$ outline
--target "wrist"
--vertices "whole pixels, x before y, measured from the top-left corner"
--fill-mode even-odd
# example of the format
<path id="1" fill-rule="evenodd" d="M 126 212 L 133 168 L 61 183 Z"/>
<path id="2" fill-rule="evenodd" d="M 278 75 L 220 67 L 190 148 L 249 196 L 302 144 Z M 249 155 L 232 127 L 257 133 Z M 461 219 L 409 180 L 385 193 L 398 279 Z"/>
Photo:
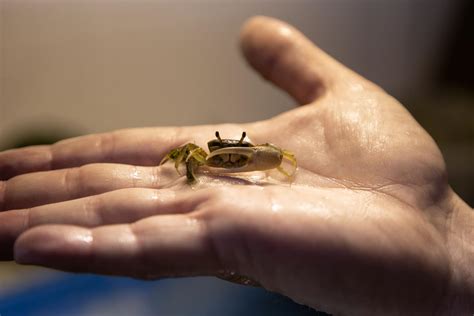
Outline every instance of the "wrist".
<path id="1" fill-rule="evenodd" d="M 447 219 L 447 247 L 450 255 L 451 269 L 451 278 L 448 286 L 445 306 L 444 306 L 442 315 L 474 315 L 474 210 L 468 205 L 457 195 L 453 191 L 452 196 L 447 203 L 449 217 Z"/>

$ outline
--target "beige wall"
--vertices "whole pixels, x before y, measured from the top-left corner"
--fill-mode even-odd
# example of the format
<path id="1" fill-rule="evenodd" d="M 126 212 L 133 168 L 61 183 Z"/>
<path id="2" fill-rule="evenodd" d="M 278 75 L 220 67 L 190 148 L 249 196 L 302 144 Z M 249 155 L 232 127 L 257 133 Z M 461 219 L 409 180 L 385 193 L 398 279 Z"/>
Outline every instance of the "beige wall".
<path id="1" fill-rule="evenodd" d="M 237 47 L 237 35 L 242 21 L 255 14 L 266 14 L 286 19 L 299 27 L 322 47 L 396 95 L 411 93 L 426 83 L 437 57 L 436 52 L 452 14 L 449 1 L 427 0 L 353 1 L 349 0 L 303 1 L 233 1 L 229 0 L 159 1 L 0 0 L 0 145 L 23 129 L 37 126 L 58 127 L 84 133 L 136 126 L 195 124 L 208 122 L 247 121 L 265 118 L 290 108 L 293 102 L 282 93 L 272 88 L 249 70 L 241 59 Z"/>

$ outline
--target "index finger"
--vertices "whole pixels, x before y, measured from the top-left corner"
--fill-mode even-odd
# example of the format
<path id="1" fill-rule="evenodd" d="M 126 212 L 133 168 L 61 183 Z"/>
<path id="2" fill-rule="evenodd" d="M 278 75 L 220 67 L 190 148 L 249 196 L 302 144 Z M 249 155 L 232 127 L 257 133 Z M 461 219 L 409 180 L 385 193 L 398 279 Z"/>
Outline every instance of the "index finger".
<path id="1" fill-rule="evenodd" d="M 44 171 L 79 166 L 90 163 L 103 162 L 130 164 L 147 166 L 158 165 L 161 158 L 170 148 L 186 141 L 186 136 L 181 133 L 181 128 L 173 127 L 166 128 L 145 128 L 120 130 L 112 132 L 77 137 L 61 141 L 52 145 L 34 146 L 0 152 L 0 180 L 6 180 L 20 174 L 38 171 Z"/>

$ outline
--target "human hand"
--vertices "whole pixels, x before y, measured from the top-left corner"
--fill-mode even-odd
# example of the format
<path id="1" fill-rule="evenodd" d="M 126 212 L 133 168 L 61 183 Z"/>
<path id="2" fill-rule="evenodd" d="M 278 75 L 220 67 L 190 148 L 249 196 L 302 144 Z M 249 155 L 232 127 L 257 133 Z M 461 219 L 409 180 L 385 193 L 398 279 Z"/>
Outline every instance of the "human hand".
<path id="1" fill-rule="evenodd" d="M 0 195 L 0 254 L 3 260 L 14 258 L 19 263 L 40 265 L 70 271 L 123 275 L 149 279 L 171 276 L 212 275 L 228 277 L 234 273 L 252 278 L 266 288 L 286 295 L 300 303 L 336 314 L 365 315 L 430 314 L 474 310 L 474 277 L 472 273 L 474 217 L 470 209 L 450 189 L 442 156 L 435 143 L 400 104 L 381 89 L 347 69 L 317 48 L 295 29 L 277 20 L 260 17 L 251 20 L 244 26 L 241 36 L 242 49 L 250 64 L 265 77 L 292 95 L 303 106 L 268 120 L 249 124 L 135 129 L 69 139 L 53 145 L 12 150 L 0 153 Z M 178 178 L 172 164 L 156 166 L 169 149 L 191 141 L 203 147 L 217 129 L 225 138 L 238 138 L 245 130 L 253 143 L 271 142 L 295 153 L 299 167 L 293 182 L 271 181 L 256 174 L 240 176 L 199 175 L 199 185 L 190 188 L 183 177 Z"/>

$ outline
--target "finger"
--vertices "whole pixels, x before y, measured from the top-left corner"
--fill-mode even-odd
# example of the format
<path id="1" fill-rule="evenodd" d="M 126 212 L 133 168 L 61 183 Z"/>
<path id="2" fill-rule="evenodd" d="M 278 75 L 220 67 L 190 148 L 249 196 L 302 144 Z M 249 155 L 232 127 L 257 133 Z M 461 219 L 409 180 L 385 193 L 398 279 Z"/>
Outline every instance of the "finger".
<path id="1" fill-rule="evenodd" d="M 83 228 L 75 226 L 43 226 L 30 230 L 22 235 L 15 244 L 15 261 L 24 264 L 35 264 L 68 271 L 121 275 L 153 279 L 161 277 L 206 274 L 211 275 L 221 268 L 214 250 L 207 230 L 203 223 L 187 215 L 183 214 L 151 217 L 133 224 L 105 226 L 92 229 Z"/>
<path id="2" fill-rule="evenodd" d="M 4 182 L 0 182 L 0 211 L 5 210 L 25 208 L 80 198 L 126 188 L 159 188 L 166 184 L 166 179 L 173 179 L 174 173 L 170 175 L 171 168 L 155 167 L 142 167 L 119 164 L 107 164 L 89 164 L 81 167 L 31 173 L 17 176 Z"/>
<path id="3" fill-rule="evenodd" d="M 290 25 L 279 20 L 267 17 L 259 16 L 250 19 L 242 28 L 240 41 L 243 53 L 250 65 L 254 68 L 265 78 L 269 80 L 287 92 L 301 104 L 307 104 L 312 102 L 322 95 L 344 77 L 348 75 L 350 71 L 321 50 L 300 32 Z"/>
<path id="4" fill-rule="evenodd" d="M 164 189 L 160 190 L 146 189 L 123 189 L 75 200 L 46 205 L 28 209 L 7 211 L 0 213 L 0 257 L 3 260 L 11 259 L 11 253 L 13 244 L 20 234 L 32 227 L 49 224 L 66 224 L 89 227 L 122 223 L 131 223 L 150 216 L 162 214 L 173 214 L 190 212 L 206 199 L 206 194 L 190 192 L 177 195 L 173 190 Z"/>
<path id="5" fill-rule="evenodd" d="M 189 140 L 181 132 L 181 128 L 145 128 L 141 129 L 131 129 L 99 134 L 95 134 L 68 139 L 49 146 L 35 146 L 5 151 L 0 153 L 0 180 L 5 180 L 20 174 L 37 171 L 42 171 L 80 166 L 85 164 L 97 162 L 110 162 L 150 166 L 159 164 L 161 157 L 172 147 L 183 143 Z"/>

